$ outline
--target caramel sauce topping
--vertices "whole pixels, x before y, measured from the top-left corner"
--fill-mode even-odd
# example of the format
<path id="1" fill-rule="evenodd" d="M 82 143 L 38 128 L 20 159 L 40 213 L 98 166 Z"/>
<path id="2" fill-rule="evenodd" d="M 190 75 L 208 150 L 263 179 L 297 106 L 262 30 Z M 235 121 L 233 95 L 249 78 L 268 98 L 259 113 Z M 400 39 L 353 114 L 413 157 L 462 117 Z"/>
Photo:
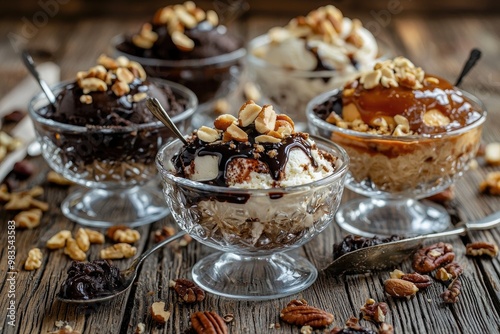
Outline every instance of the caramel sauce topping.
<path id="1" fill-rule="evenodd" d="M 396 87 L 385 87 L 380 84 L 371 89 L 366 89 L 356 80 L 346 85 L 343 92 L 350 90 L 350 94 L 343 94 L 342 101 L 343 107 L 353 104 L 357 109 L 363 122 L 371 125 L 375 119 L 382 117 L 389 120 L 398 114 L 408 118 L 410 130 L 417 134 L 433 134 L 446 132 L 461 128 L 478 120 L 481 115 L 481 111 L 475 110 L 469 100 L 463 96 L 462 92 L 445 80 L 435 76 L 425 75 L 421 89 L 413 89 L 400 85 Z M 424 121 L 424 115 L 435 108 L 450 121 L 446 124 L 437 126 L 431 126 Z"/>

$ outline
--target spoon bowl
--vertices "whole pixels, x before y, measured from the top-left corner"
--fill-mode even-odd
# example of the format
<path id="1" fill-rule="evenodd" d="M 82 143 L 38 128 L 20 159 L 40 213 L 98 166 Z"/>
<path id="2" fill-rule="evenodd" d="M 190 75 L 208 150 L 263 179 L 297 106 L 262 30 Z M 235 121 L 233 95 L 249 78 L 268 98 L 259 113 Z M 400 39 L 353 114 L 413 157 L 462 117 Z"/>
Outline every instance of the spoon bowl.
<path id="1" fill-rule="evenodd" d="M 453 229 L 439 233 L 429 234 L 381 244 L 363 248 L 345 254 L 336 259 L 323 269 L 328 275 L 346 275 L 359 274 L 371 271 L 387 269 L 395 266 L 400 263 L 413 254 L 416 250 L 420 248 L 425 240 L 440 238 L 457 235 L 461 235 L 471 231 L 484 230 L 494 228 L 500 225 L 500 212 L 495 213 L 475 222 L 465 223 Z"/>
<path id="2" fill-rule="evenodd" d="M 69 299 L 59 295 L 59 294 L 55 297 L 60 301 L 65 303 L 80 304 L 86 304 L 104 302 L 113 299 L 128 290 L 132 285 L 136 278 L 140 268 L 145 259 L 159 249 L 172 242 L 180 238 L 186 234 L 186 232 L 182 231 L 158 243 L 133 261 L 129 268 L 125 269 L 120 272 L 120 281 L 121 283 L 118 289 L 101 294 L 90 299 Z"/>

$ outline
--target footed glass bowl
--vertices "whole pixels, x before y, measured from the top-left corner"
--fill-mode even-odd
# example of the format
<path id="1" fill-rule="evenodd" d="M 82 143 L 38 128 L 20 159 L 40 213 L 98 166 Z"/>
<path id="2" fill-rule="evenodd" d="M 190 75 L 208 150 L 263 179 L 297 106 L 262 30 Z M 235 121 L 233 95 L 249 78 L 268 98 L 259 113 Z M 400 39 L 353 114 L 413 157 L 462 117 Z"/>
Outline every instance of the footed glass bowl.
<path id="1" fill-rule="evenodd" d="M 343 205 L 336 214 L 336 221 L 345 230 L 354 234 L 371 237 L 375 235 L 383 236 L 398 235 L 413 236 L 443 231 L 450 227 L 449 215 L 442 206 L 426 201 L 417 201 L 442 191 L 448 187 L 467 170 L 470 162 L 475 156 L 480 143 L 482 129 L 487 113 L 483 104 L 475 96 L 462 91 L 463 95 L 470 101 L 474 109 L 482 113 L 480 119 L 465 127 L 444 133 L 420 135 L 402 136 L 374 135 L 338 127 L 323 120 L 314 111 L 314 107 L 326 101 L 339 92 L 334 90 L 320 95 L 310 101 L 307 107 L 308 123 L 311 133 L 331 140 L 342 146 L 350 156 L 351 162 L 345 187 L 369 198 L 357 199 Z"/>
<path id="2" fill-rule="evenodd" d="M 259 87 L 264 97 L 268 98 L 279 111 L 288 115 L 294 120 L 296 128 L 301 131 L 305 131 L 307 124 L 307 120 L 305 112 L 307 104 L 310 100 L 319 94 L 341 87 L 346 83 L 354 79 L 363 72 L 373 68 L 374 63 L 387 59 L 390 55 L 389 48 L 383 43 L 377 40 L 379 48 L 379 57 L 363 65 L 356 71 L 346 71 L 324 70 L 316 71 L 298 70 L 279 67 L 270 63 L 254 54 L 259 49 L 269 44 L 270 40 L 267 34 L 254 38 L 248 45 L 247 63 L 250 76 Z M 363 27 L 360 31 L 364 34 L 371 34 Z"/>
<path id="3" fill-rule="evenodd" d="M 144 185 L 156 177 L 155 157 L 159 147 L 175 136 L 160 121 L 131 126 L 95 127 L 75 126 L 54 121 L 45 117 L 41 113 L 49 103 L 43 94 L 38 94 L 29 102 L 29 114 L 33 121 L 38 141 L 40 142 L 43 156 L 51 168 L 65 177 L 83 187 L 71 192 L 61 205 L 62 213 L 70 219 L 85 225 L 100 227 L 116 225 L 138 226 L 153 222 L 168 214 L 160 188 Z M 178 99 L 184 99 L 187 103 L 185 111 L 172 117 L 173 122 L 184 132 L 189 131 L 190 120 L 197 107 L 197 99 L 193 92 L 182 86 L 171 82 L 154 80 L 157 86 L 162 87 L 169 86 Z M 56 96 L 70 82 L 64 82 L 52 88 Z"/>
<path id="4" fill-rule="evenodd" d="M 185 86 L 193 91 L 199 99 L 200 106 L 203 107 L 220 97 L 228 91 L 230 87 L 237 84 L 241 71 L 241 62 L 246 53 L 244 47 L 231 52 L 212 57 L 198 59 L 172 60 L 142 57 L 127 53 L 124 35 L 120 35 L 113 38 L 112 42 L 115 57 L 123 56 L 142 65 L 149 77 L 159 78 L 169 80 Z"/>
<path id="5" fill-rule="evenodd" d="M 264 300 L 278 298 L 297 293 L 310 286 L 317 279 L 317 270 L 309 261 L 298 255 L 284 253 L 304 244 L 327 227 L 332 220 L 341 200 L 349 159 L 344 150 L 337 145 L 321 138 L 314 138 L 319 148 L 338 158 L 336 170 L 332 175 L 312 183 L 294 187 L 253 190 L 214 186 L 175 176 L 171 160 L 183 145 L 178 139 L 160 148 L 157 158 L 157 165 L 162 177 L 166 202 L 178 225 L 195 239 L 204 244 L 221 251 L 208 256 L 201 260 L 192 268 L 193 280 L 205 290 L 225 297 L 249 300 Z"/>

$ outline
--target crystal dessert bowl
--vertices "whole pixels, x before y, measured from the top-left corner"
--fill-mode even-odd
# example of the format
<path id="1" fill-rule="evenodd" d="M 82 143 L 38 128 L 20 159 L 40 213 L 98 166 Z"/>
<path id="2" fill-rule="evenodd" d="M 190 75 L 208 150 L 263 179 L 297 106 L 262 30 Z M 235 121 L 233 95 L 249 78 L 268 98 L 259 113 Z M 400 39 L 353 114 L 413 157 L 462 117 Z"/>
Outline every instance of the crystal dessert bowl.
<path id="1" fill-rule="evenodd" d="M 305 110 L 307 104 L 312 98 L 324 92 L 341 87 L 347 82 L 355 78 L 361 73 L 370 69 L 378 61 L 388 58 L 389 54 L 389 47 L 380 41 L 376 40 L 366 28 L 362 27 L 359 20 L 343 17 L 341 11 L 330 5 L 314 10 L 305 17 L 298 17 L 291 20 L 287 26 L 273 28 L 266 34 L 257 37 L 250 41 L 248 45 L 247 61 L 250 78 L 257 84 L 263 95 L 271 101 L 279 111 L 290 115 L 294 120 L 298 128 L 302 130 L 306 129 L 307 121 Z M 336 32 L 333 26 L 337 27 L 340 32 Z"/>
<path id="2" fill-rule="evenodd" d="M 265 300 L 283 297 L 303 290 L 311 285 L 317 277 L 317 270 L 308 260 L 296 254 L 286 252 L 303 245 L 326 228 L 333 220 L 340 203 L 349 162 L 349 158 L 343 149 L 330 141 L 320 138 L 314 138 L 319 149 L 328 153 L 337 158 L 334 172 L 326 177 L 304 185 L 279 188 L 261 189 L 245 189 L 210 185 L 176 176 L 171 161 L 183 145 L 177 140 L 169 143 L 162 147 L 157 156 L 157 165 L 162 178 L 165 198 L 170 211 L 180 227 L 198 241 L 221 252 L 212 254 L 202 259 L 192 268 L 193 280 L 207 291 L 226 297 L 244 300 Z"/>
<path id="3" fill-rule="evenodd" d="M 350 167 L 346 181 L 346 188 L 369 198 L 360 198 L 344 204 L 337 213 L 336 221 L 345 230 L 354 234 L 370 237 L 377 235 L 388 236 L 396 234 L 409 236 L 426 234 L 446 230 L 450 225 L 449 215 L 443 207 L 432 202 L 419 200 L 440 192 L 455 182 L 468 168 L 470 162 L 475 156 L 480 143 L 483 125 L 487 114 L 485 107 L 475 96 L 464 91 L 460 92 L 480 115 L 474 122 L 458 129 L 434 134 L 419 134 L 400 136 L 371 134 L 337 126 L 326 121 L 317 114 L 315 108 L 342 92 L 337 89 L 322 94 L 311 100 L 307 107 L 308 124 L 311 134 L 330 139 L 344 148 L 350 156 Z"/>
<path id="4" fill-rule="evenodd" d="M 123 56 L 142 65 L 149 77 L 164 79 L 178 83 L 185 86 L 193 91 L 198 98 L 200 103 L 199 108 L 202 110 L 208 110 L 210 106 L 216 99 L 226 95 L 228 91 L 234 90 L 234 88 L 238 83 L 241 72 L 241 62 L 247 52 L 244 48 L 239 48 L 231 52 L 211 57 L 196 59 L 171 60 L 138 56 L 130 54 L 123 48 L 125 37 L 122 35 L 113 38 L 112 43 L 115 57 Z"/>
<path id="5" fill-rule="evenodd" d="M 29 102 L 29 113 L 33 121 L 38 141 L 40 142 L 43 156 L 51 168 L 73 182 L 80 186 L 73 189 L 61 205 L 62 212 L 68 218 L 81 224 L 99 227 L 105 227 L 116 225 L 138 226 L 153 222 L 168 214 L 160 189 L 146 184 L 156 177 L 155 157 L 159 147 L 175 136 L 158 121 L 140 124 L 108 126 L 80 126 L 62 123 L 46 117 L 44 113 L 49 103 L 43 94 L 38 94 Z M 181 85 L 163 80 L 150 80 L 160 89 L 168 86 L 176 97 L 186 101 L 185 110 L 171 117 L 174 123 L 183 131 L 189 131 L 191 118 L 196 111 L 197 99 L 193 92 Z M 64 90 L 71 82 L 67 81 L 52 88 L 56 96 Z"/>

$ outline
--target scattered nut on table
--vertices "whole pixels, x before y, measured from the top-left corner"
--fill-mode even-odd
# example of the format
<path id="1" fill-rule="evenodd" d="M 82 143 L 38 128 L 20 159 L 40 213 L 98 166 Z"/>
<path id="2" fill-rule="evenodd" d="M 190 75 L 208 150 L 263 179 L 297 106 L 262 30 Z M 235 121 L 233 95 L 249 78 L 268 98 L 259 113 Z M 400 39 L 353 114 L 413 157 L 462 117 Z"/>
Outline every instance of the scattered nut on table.
<path id="1" fill-rule="evenodd" d="M 487 174 L 485 179 L 480 183 L 479 187 L 479 191 L 482 193 L 492 195 L 500 195 L 500 171 L 495 171 L 497 172 L 491 172 Z"/>
<path id="2" fill-rule="evenodd" d="M 384 283 L 384 288 L 385 292 L 394 297 L 403 298 L 409 298 L 415 295 L 419 290 L 414 283 L 401 279 L 393 278 L 389 278 Z"/>
<path id="3" fill-rule="evenodd" d="M 51 237 L 46 243 L 46 247 L 52 250 L 59 249 L 65 247 L 67 239 L 71 238 L 71 232 L 68 230 L 62 230 Z"/>
<path id="4" fill-rule="evenodd" d="M 363 319 L 370 321 L 373 321 L 377 323 L 382 323 L 385 321 L 385 317 L 388 311 L 388 305 L 384 302 L 376 302 L 373 298 L 368 298 L 365 303 L 360 309 L 363 315 Z"/>
<path id="5" fill-rule="evenodd" d="M 193 330 L 198 334 L 212 333 L 217 334 L 228 334 L 228 329 L 226 324 L 220 315 L 212 311 L 201 311 L 193 313 L 190 317 Z"/>
<path id="6" fill-rule="evenodd" d="M 168 320 L 170 316 L 170 311 L 165 311 L 165 303 L 163 302 L 155 302 L 151 305 L 150 309 L 152 317 L 152 319 L 156 322 L 161 324 L 165 324 Z"/>
<path id="7" fill-rule="evenodd" d="M 137 325 L 135 329 L 134 334 L 144 334 L 146 331 L 145 325 L 144 323 L 141 323 L 137 324 Z"/>
<path id="8" fill-rule="evenodd" d="M 492 142 L 494 143 L 490 143 L 486 144 L 485 149 L 485 160 L 487 164 L 494 166 L 499 166 L 500 164 L 500 143 L 496 142 Z"/>
<path id="9" fill-rule="evenodd" d="M 101 259 L 116 259 L 129 258 L 133 256 L 137 253 L 137 248 L 130 245 L 131 244 L 123 243 L 117 243 L 112 246 L 105 248 L 100 251 L 100 255 Z"/>
<path id="10" fill-rule="evenodd" d="M 40 249 L 38 248 L 34 248 L 29 251 L 28 256 L 25 262 L 24 266 L 25 270 L 30 270 L 28 271 L 34 270 L 40 268 L 42 261 L 42 253 Z"/>
<path id="11" fill-rule="evenodd" d="M 107 236 L 112 240 L 116 242 L 133 244 L 134 243 L 140 239 L 140 233 L 137 231 L 129 228 L 129 227 L 121 225 L 116 225 L 118 226 L 113 226 L 109 228 L 107 232 Z"/>
<path id="12" fill-rule="evenodd" d="M 440 242 L 429 246 L 422 248 L 416 252 L 414 256 L 412 265 L 414 270 L 419 273 L 424 274 L 428 273 L 453 261 L 456 255 L 453 252 L 453 245 L 446 243 Z"/>
<path id="13" fill-rule="evenodd" d="M 154 242 L 157 243 L 158 243 L 174 235 L 175 234 L 175 230 L 173 227 L 167 226 L 163 226 L 162 228 L 155 231 L 154 234 Z"/>
<path id="14" fill-rule="evenodd" d="M 451 282 L 451 283 L 446 291 L 441 294 L 442 300 L 446 303 L 454 303 L 458 302 L 458 296 L 460 295 L 462 286 L 461 282 L 458 277 Z"/>
<path id="15" fill-rule="evenodd" d="M 65 254 L 69 256 L 72 260 L 77 261 L 83 261 L 87 258 L 85 252 L 80 249 L 76 241 L 76 240 L 71 237 L 66 240 L 66 245 L 64 251 Z"/>
<path id="16" fill-rule="evenodd" d="M 486 255 L 492 257 L 492 258 L 497 256 L 498 254 L 498 247 L 495 243 L 483 241 L 479 241 L 479 242 L 470 243 L 466 245 L 466 255 L 473 256 L 479 256 Z"/>
<path id="17" fill-rule="evenodd" d="M 75 236 L 75 239 L 78 246 L 81 250 L 85 252 L 89 250 L 90 246 L 90 242 L 89 237 L 85 229 L 83 228 L 79 228 Z"/>
<path id="18" fill-rule="evenodd" d="M 47 174 L 46 178 L 48 182 L 56 185 L 63 186 L 70 186 L 74 184 L 74 182 L 69 180 L 58 173 L 54 171 L 49 171 Z"/>
<path id="19" fill-rule="evenodd" d="M 106 241 L 105 240 L 104 234 L 101 233 L 97 231 L 91 229 L 85 228 L 85 230 L 89 238 L 90 243 L 93 244 L 102 244 Z"/>
<path id="20" fill-rule="evenodd" d="M 16 223 L 16 227 L 30 229 L 32 229 L 40 225 L 40 223 L 42 215 L 42 210 L 41 210 L 37 208 L 33 208 L 35 209 L 31 209 L 24 211 L 19 212 L 14 218 L 14 220 Z"/>
<path id="21" fill-rule="evenodd" d="M 280 312 L 280 318 L 284 321 L 290 324 L 300 326 L 304 326 L 308 325 L 315 329 L 329 326 L 334 320 L 333 314 L 327 312 L 318 308 L 309 305 L 303 300 L 293 300 Z"/>
<path id="22" fill-rule="evenodd" d="M 10 135 L 3 131 L 0 131 L 0 162 L 6 157 L 8 153 L 12 152 L 20 148 L 23 144 L 21 140 L 10 136 Z"/>
<path id="23" fill-rule="evenodd" d="M 426 275 L 424 275 L 414 272 L 415 273 L 405 274 L 400 279 L 405 280 L 411 282 L 420 290 L 426 289 L 426 288 L 432 284 L 432 281 L 430 276 Z"/>
<path id="24" fill-rule="evenodd" d="M 446 282 L 452 279 L 452 275 L 449 273 L 447 271 L 444 267 L 437 269 L 435 276 L 436 279 L 443 282 Z"/>
<path id="25" fill-rule="evenodd" d="M 138 231 L 128 228 L 124 230 L 119 229 L 114 232 L 112 239 L 116 242 L 133 244 L 134 243 L 140 239 L 140 234 Z"/>
<path id="26" fill-rule="evenodd" d="M 179 279 L 171 280 L 168 285 L 175 290 L 178 295 L 180 300 L 186 303 L 194 303 L 203 301 L 205 298 L 205 292 L 193 282 L 189 280 L 180 278 Z"/>

